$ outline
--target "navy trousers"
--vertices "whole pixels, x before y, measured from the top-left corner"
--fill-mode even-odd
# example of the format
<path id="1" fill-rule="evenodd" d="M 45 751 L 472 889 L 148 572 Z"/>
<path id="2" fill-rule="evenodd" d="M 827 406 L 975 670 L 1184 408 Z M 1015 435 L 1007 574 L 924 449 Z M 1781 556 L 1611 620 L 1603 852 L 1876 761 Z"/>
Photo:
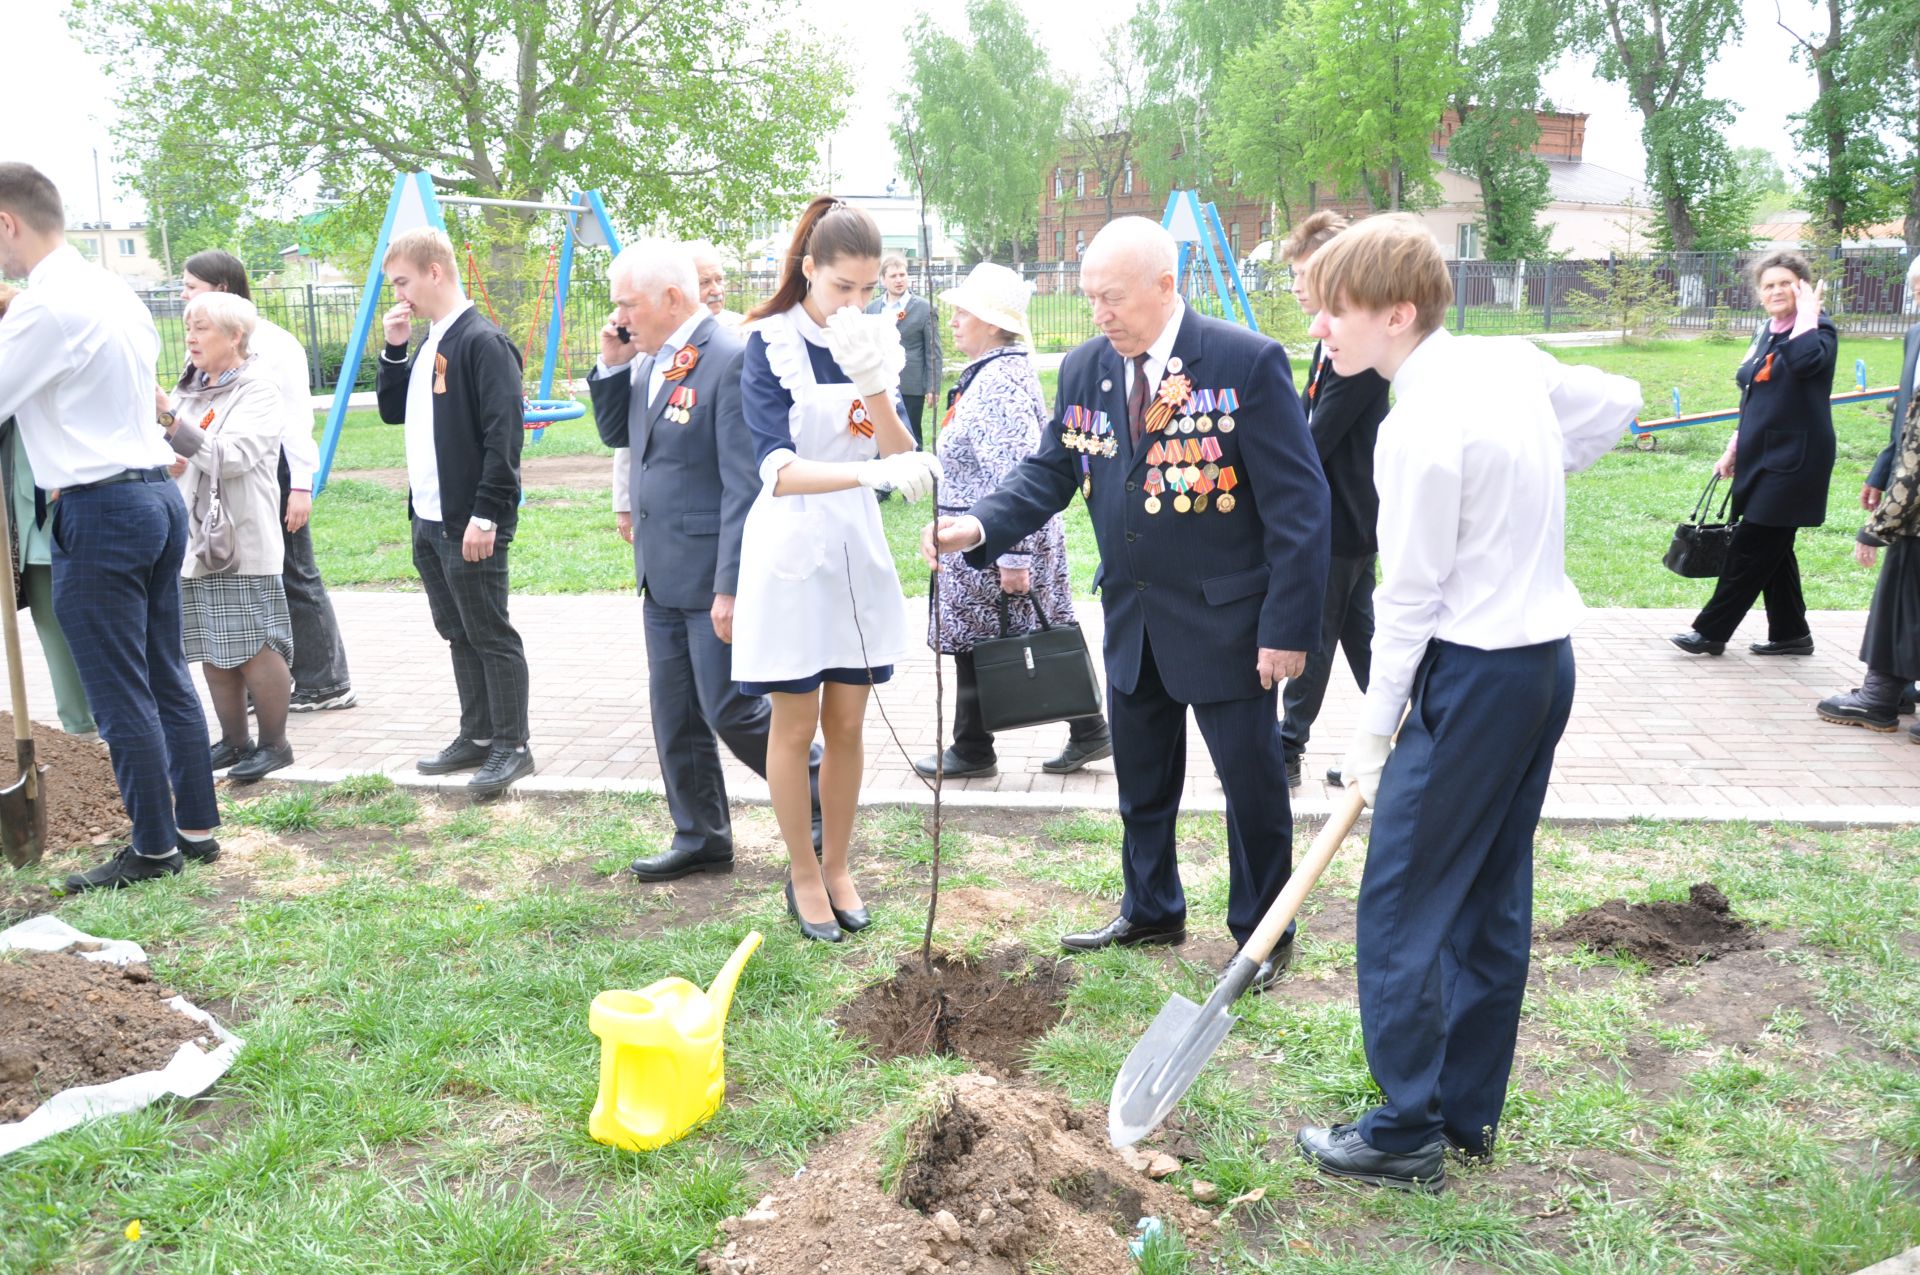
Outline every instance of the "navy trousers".
<path id="1" fill-rule="evenodd" d="M 1139 681 L 1131 694 L 1109 689 L 1109 709 L 1120 810 L 1124 826 L 1122 915 L 1139 926 L 1183 921 L 1187 909 L 1175 855 L 1175 824 L 1186 771 L 1186 719 L 1189 706 L 1170 697 L 1160 679 L 1150 642 L 1143 641 Z M 1230 875 L 1228 926 L 1237 942 L 1244 943 L 1290 877 L 1292 857 L 1292 827 L 1274 690 L 1248 698 L 1191 706 L 1225 791 Z"/>
<path id="2" fill-rule="evenodd" d="M 1576 682 L 1571 642 L 1565 639 L 1529 647 L 1491 651 L 1433 641 L 1416 677 L 1410 710 L 1381 778 L 1357 909 L 1358 991 L 1367 1060 L 1386 1100 L 1359 1121 L 1364 1140 L 1379 1150 L 1409 1154 L 1445 1134 L 1470 1150 L 1488 1146 L 1505 1103 L 1529 961 L 1532 908 L 1532 847 L 1557 745 L 1568 720 Z"/>
<path id="3" fill-rule="evenodd" d="M 756 774 L 765 778 L 770 710 L 766 697 L 743 696 L 731 672 L 731 648 L 715 635 L 709 611 L 666 607 L 647 595 L 644 601 L 644 630 L 648 660 L 652 726 L 674 828 L 673 848 L 715 855 L 732 854 L 730 810 L 715 737 Z M 815 747 L 810 758 L 816 823 L 820 750 Z"/>
<path id="4" fill-rule="evenodd" d="M 214 793 L 207 723 L 186 664 L 182 634 L 180 571 L 188 539 L 188 513 L 176 486 L 162 471 L 143 480 L 66 491 L 54 505 L 51 527 L 54 606 L 102 738 L 108 743 L 117 784 L 133 827 L 132 844 L 136 853 L 159 858 L 175 854 L 178 827 L 211 828 L 220 822 Z"/>

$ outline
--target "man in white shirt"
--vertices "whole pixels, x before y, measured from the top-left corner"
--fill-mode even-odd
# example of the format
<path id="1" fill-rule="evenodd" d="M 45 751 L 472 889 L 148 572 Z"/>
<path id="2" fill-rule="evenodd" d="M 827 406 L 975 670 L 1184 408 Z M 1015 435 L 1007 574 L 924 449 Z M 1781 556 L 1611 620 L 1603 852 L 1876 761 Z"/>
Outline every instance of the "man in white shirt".
<path id="1" fill-rule="evenodd" d="M 0 275 L 28 277 L 29 285 L 0 324 L 0 419 L 15 415 L 38 483 L 57 494 L 50 517 L 55 613 L 68 640 L 102 738 L 109 744 L 116 780 L 133 827 L 132 842 L 98 868 L 66 878 L 67 892 L 119 887 L 180 872 L 185 857 L 207 862 L 219 854 L 211 830 L 218 824 L 206 720 L 186 667 L 178 578 L 188 539 L 188 510 L 167 470 L 175 456 L 156 420 L 155 375 L 160 340 L 147 310 L 122 282 L 84 260 L 64 239 L 64 209 L 53 183 L 27 164 L 0 163 Z"/>
<path id="2" fill-rule="evenodd" d="M 1564 474 L 1586 468 L 1615 443 L 1641 405 L 1635 381 L 1560 363 L 1522 338 L 1454 338 L 1440 327 L 1453 290 L 1438 245 L 1416 219 L 1398 213 L 1365 220 L 1321 248 L 1310 264 L 1312 291 L 1323 306 L 1310 327 L 1342 377 L 1372 369 L 1391 381 L 1397 402 L 1381 425 L 1374 458 L 1382 580 L 1375 593 L 1371 675 L 1357 734 L 1342 766 L 1346 784 L 1376 807 L 1356 918 L 1359 999 L 1367 1059 L 1385 1100 L 1352 1124 L 1301 1130 L 1300 1151 L 1325 1172 L 1378 1185 L 1430 1190 L 1444 1181 L 1447 1146 L 1472 1159 L 1489 1157 L 1508 1083 L 1529 959 L 1533 838 L 1575 687 L 1570 633 L 1583 608 L 1563 566 Z"/>
<path id="3" fill-rule="evenodd" d="M 280 391 L 285 410 L 279 466 L 284 540 L 283 582 L 294 638 L 292 712 L 350 708 L 355 704 L 344 646 L 330 598 L 316 564 L 310 527 L 313 477 L 319 465 L 306 352 L 295 336 L 262 316 L 249 341 L 249 348 L 269 370 Z M 204 291 L 223 291 L 253 300 L 245 265 L 234 255 L 212 248 L 190 256 L 183 266 L 182 291 L 185 301 Z"/>

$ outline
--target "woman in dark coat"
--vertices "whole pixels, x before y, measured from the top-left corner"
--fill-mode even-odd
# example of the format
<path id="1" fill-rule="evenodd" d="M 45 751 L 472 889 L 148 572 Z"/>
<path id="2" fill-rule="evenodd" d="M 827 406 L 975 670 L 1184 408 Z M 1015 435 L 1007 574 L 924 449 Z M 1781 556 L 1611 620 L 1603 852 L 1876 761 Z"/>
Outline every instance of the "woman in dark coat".
<path id="1" fill-rule="evenodd" d="M 1780 251 L 1764 257 L 1755 268 L 1756 287 L 1768 318 L 1735 376 L 1742 392 L 1738 429 L 1714 470 L 1732 481 L 1732 513 L 1737 522 L 1719 583 L 1689 631 L 1670 640 L 1687 653 L 1719 656 L 1756 599 L 1764 595 L 1768 626 L 1767 640 L 1749 646 L 1755 655 L 1806 655 L 1814 649 L 1793 546 L 1798 529 L 1823 524 L 1836 450 L 1830 400 L 1837 358 L 1837 330 L 1821 309 L 1823 285 L 1814 285 L 1804 256 Z"/>

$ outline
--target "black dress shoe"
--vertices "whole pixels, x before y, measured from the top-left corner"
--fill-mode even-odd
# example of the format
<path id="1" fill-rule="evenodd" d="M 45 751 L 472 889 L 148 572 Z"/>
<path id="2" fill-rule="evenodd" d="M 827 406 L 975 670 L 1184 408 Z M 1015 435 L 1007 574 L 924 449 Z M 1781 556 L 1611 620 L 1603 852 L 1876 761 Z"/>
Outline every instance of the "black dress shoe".
<path id="1" fill-rule="evenodd" d="M 732 853 L 717 854 L 711 851 L 673 848 L 658 855 L 634 860 L 627 869 L 639 880 L 645 882 L 666 882 L 698 873 L 732 873 L 735 863 Z"/>
<path id="2" fill-rule="evenodd" d="M 857 933 L 869 927 L 872 923 L 870 911 L 864 906 L 850 910 L 841 908 L 837 905 L 830 903 L 835 919 L 842 930 L 849 933 Z"/>
<path id="3" fill-rule="evenodd" d="M 1285 771 L 1287 785 L 1290 793 L 1297 793 L 1302 785 L 1303 777 L 1303 756 L 1296 755 L 1285 758 Z"/>
<path id="4" fill-rule="evenodd" d="M 1445 1180 L 1445 1143 L 1438 1140 L 1409 1155 L 1376 1150 L 1365 1141 L 1355 1124 L 1342 1124 L 1331 1128 L 1303 1127 L 1295 1140 L 1302 1156 L 1325 1173 L 1373 1185 L 1429 1192 L 1439 1191 Z"/>
<path id="5" fill-rule="evenodd" d="M 73 894 L 100 889 L 118 889 L 145 881 L 178 874 L 182 871 L 184 856 L 178 850 L 164 857 L 151 858 L 135 854 L 131 846 L 119 848 L 111 859 L 92 870 L 68 874 L 64 883 L 65 894 Z"/>
<path id="6" fill-rule="evenodd" d="M 1719 656 L 1725 652 L 1725 641 L 1711 641 L 1695 631 L 1688 631 L 1687 633 L 1672 635 L 1669 640 L 1676 646 L 1689 654 Z"/>
<path id="7" fill-rule="evenodd" d="M 1070 739 L 1060 754 L 1042 763 L 1041 768 L 1045 773 L 1056 774 L 1076 773 L 1090 763 L 1110 757 L 1112 753 L 1112 742 L 1109 734 L 1084 742 L 1077 742 Z"/>
<path id="8" fill-rule="evenodd" d="M 474 776 L 467 786 L 470 793 L 478 799 L 497 796 L 518 779 L 534 772 L 535 762 L 529 747 L 495 744 L 490 751 L 485 764 Z"/>
<path id="9" fill-rule="evenodd" d="M 224 738 L 212 746 L 210 755 L 211 769 L 220 770 L 233 766 L 256 747 L 255 742 L 250 736 L 236 743 L 228 741 Z"/>
<path id="10" fill-rule="evenodd" d="M 454 741 L 432 756 L 422 759 L 415 764 L 419 773 L 427 775 L 437 775 L 478 768 L 485 764 L 490 754 L 490 746 L 478 744 L 463 736 Z"/>
<path id="11" fill-rule="evenodd" d="M 1338 767 L 1329 767 L 1325 776 L 1325 784 L 1336 792 L 1344 788 L 1343 771 Z"/>
<path id="12" fill-rule="evenodd" d="M 1253 979 L 1242 995 L 1260 995 L 1265 993 L 1281 980 L 1293 963 L 1295 952 L 1294 940 L 1290 937 L 1283 939 L 1260 965 Z"/>
<path id="13" fill-rule="evenodd" d="M 294 753 L 289 742 L 275 747 L 257 747 L 242 758 L 229 769 L 227 777 L 231 780 L 240 783 L 256 782 L 271 773 L 291 765 L 294 760 Z"/>
<path id="14" fill-rule="evenodd" d="M 1109 946 L 1176 945 L 1183 944 L 1187 936 L 1184 921 L 1158 925 L 1136 925 L 1122 915 L 1099 930 L 1068 934 L 1062 937 L 1062 946 L 1069 951 L 1096 951 Z"/>
<path id="15" fill-rule="evenodd" d="M 785 886 L 785 898 L 788 912 L 798 923 L 802 936 L 807 940 L 835 943 L 842 942 L 845 936 L 837 921 L 816 924 L 805 919 L 798 911 L 792 883 L 790 879 Z"/>
<path id="16" fill-rule="evenodd" d="M 210 836 L 203 840 L 197 841 L 177 833 L 176 838 L 176 846 L 188 861 L 203 863 L 211 863 L 219 857 L 220 846 L 217 840 Z"/>
<path id="17" fill-rule="evenodd" d="M 1753 655 L 1763 656 L 1808 655 L 1814 651 L 1814 641 L 1810 632 L 1800 637 L 1778 641 L 1759 642 L 1750 644 L 1749 649 Z"/>
<path id="18" fill-rule="evenodd" d="M 944 779 L 962 779 L 992 777 L 998 774 L 996 759 L 989 759 L 983 762 L 971 762 L 961 758 L 950 748 L 944 752 Z M 933 757 L 918 759 L 913 765 L 916 773 L 927 779 L 934 778 L 939 765 Z"/>

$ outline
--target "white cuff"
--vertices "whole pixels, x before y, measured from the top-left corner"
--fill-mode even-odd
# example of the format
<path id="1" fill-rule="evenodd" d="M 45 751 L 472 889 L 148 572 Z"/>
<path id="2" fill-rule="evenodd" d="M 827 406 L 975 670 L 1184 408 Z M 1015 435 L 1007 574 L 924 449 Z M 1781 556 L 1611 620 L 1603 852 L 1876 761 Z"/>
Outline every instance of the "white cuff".
<path id="1" fill-rule="evenodd" d="M 760 463 L 758 470 L 763 491 L 768 494 L 772 493 L 779 474 L 786 465 L 798 459 L 797 454 L 792 448 L 778 448 L 766 456 Z"/>
<path id="2" fill-rule="evenodd" d="M 1393 704 L 1384 697 L 1369 693 L 1364 699 L 1357 726 L 1359 732 L 1391 738 L 1398 730 L 1406 704 Z"/>

